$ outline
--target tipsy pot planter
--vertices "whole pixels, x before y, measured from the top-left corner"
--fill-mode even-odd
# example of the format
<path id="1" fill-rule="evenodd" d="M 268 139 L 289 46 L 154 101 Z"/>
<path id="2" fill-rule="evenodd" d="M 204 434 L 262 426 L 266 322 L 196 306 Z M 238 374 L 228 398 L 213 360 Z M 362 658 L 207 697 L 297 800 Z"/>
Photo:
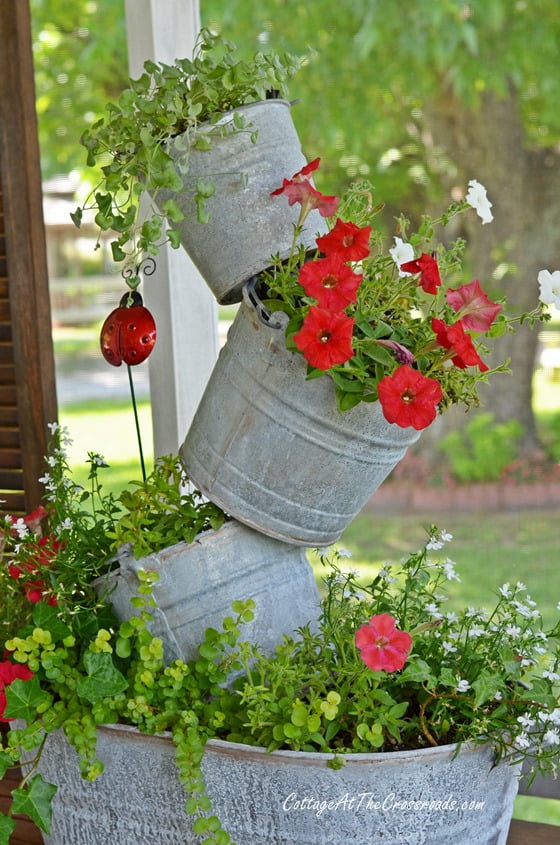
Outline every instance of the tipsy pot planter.
<path id="1" fill-rule="evenodd" d="M 249 598 L 255 600 L 254 619 L 244 627 L 244 638 L 270 650 L 281 641 L 284 634 L 290 634 L 297 628 L 316 619 L 319 611 L 319 593 L 304 550 L 263 535 L 232 519 L 216 531 L 210 530 L 202 533 L 191 543 L 180 543 L 138 560 L 124 547 L 119 558 L 119 568 L 96 582 L 96 590 L 111 602 L 119 619 L 123 622 L 139 610 L 134 610 L 130 600 L 138 594 L 140 570 L 156 572 L 160 577 L 152 588 L 156 606 L 151 612 L 154 618 L 149 624 L 152 634 L 162 638 L 167 662 L 177 658 L 187 661 L 196 657 L 196 648 L 204 639 L 205 628 L 220 627 L 224 617 L 230 615 L 232 602 Z"/>
<path id="2" fill-rule="evenodd" d="M 465 744 L 459 753 L 454 745 L 411 751 L 347 755 L 345 766 L 336 772 L 326 765 L 332 754 L 279 751 L 268 754 L 263 749 L 211 739 L 207 744 L 202 766 L 208 794 L 216 814 L 236 845 L 353 845 L 357 842 L 406 845 L 505 845 L 520 769 L 504 762 L 495 767 L 491 748 Z M 104 773 L 92 784 L 81 779 L 76 754 L 59 731 L 49 736 L 39 767 L 46 780 L 57 784 L 51 833 L 43 838 L 47 845 L 200 845 L 203 837 L 192 833 L 193 819 L 184 813 L 185 795 L 177 776 L 174 747 L 168 735 L 147 736 L 128 726 L 110 725 L 99 728 L 98 755 L 105 765 Z"/>
<path id="3" fill-rule="evenodd" d="M 223 116 L 216 124 L 207 124 L 200 127 L 196 134 L 211 137 L 211 148 L 203 151 L 192 147 L 187 151 L 187 140 L 180 135 L 169 144 L 168 151 L 176 161 L 179 172 L 185 171 L 185 190 L 177 194 L 163 189 L 157 192 L 158 203 L 172 198 L 185 215 L 185 220 L 174 225 L 180 232 L 181 243 L 220 303 L 239 302 L 242 295 L 242 286 L 249 278 L 270 266 L 272 254 L 287 257 L 292 246 L 295 226 L 300 208 L 269 196 L 287 178 L 301 169 L 306 163 L 291 115 L 290 105 L 286 100 L 273 99 L 239 107 Z M 315 237 L 327 231 L 325 220 L 314 210 L 304 224 L 297 241 L 311 249 L 315 249 Z M 216 193 L 206 200 L 205 207 L 210 219 L 203 223 L 197 221 L 193 185 L 199 180 L 213 184 Z M 218 135 L 216 127 L 232 126 L 236 115 L 241 115 L 247 124 L 247 129 Z M 252 132 L 257 132 L 255 142 L 251 138 Z"/>
<path id="4" fill-rule="evenodd" d="M 328 375 L 306 382 L 306 363 L 302 356 L 286 350 L 284 331 L 287 317 L 280 311 L 271 315 L 268 325 L 261 321 L 246 289 L 243 300 L 179 454 L 188 475 L 205 495 L 237 519 L 266 534 L 295 544 L 324 546 L 335 542 L 420 434 L 416 431 L 389 424 L 384 418 L 379 403 L 363 403 L 343 413 L 338 413 L 333 385 Z"/>

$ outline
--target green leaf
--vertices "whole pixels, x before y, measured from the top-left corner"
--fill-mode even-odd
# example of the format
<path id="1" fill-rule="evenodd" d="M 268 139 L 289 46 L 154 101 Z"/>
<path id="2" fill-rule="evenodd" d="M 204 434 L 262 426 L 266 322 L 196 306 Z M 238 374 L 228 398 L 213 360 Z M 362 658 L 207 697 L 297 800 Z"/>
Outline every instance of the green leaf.
<path id="1" fill-rule="evenodd" d="M 41 689 L 38 678 L 36 676 L 26 681 L 18 679 L 9 684 L 6 690 L 6 697 L 7 705 L 3 714 L 8 718 L 19 718 L 31 723 L 36 720 L 38 708 L 47 706 L 52 697 L 45 691 Z"/>
<path id="2" fill-rule="evenodd" d="M 82 210 L 79 206 L 74 212 L 70 213 L 70 217 L 72 221 L 77 228 L 80 228 L 82 220 L 83 214 Z"/>
<path id="3" fill-rule="evenodd" d="M 114 666 L 111 654 L 104 652 L 99 653 L 87 652 L 84 656 L 84 664 L 88 677 L 81 678 L 77 685 L 78 695 L 94 704 L 105 697 L 112 697 L 125 690 L 128 685 L 128 681 Z"/>
<path id="4" fill-rule="evenodd" d="M 15 828 L 15 821 L 8 817 L 3 814 L 0 814 L 0 845 L 9 845 L 10 841 L 10 837 L 13 832 Z"/>
<path id="5" fill-rule="evenodd" d="M 60 641 L 71 635 L 72 630 L 58 618 L 58 609 L 43 602 L 39 602 L 35 606 L 32 617 L 35 625 L 50 632 L 53 641 Z"/>
<path id="6" fill-rule="evenodd" d="M 16 789 L 12 792 L 13 800 L 12 810 L 14 814 L 27 814 L 39 828 L 49 834 L 52 820 L 52 800 L 57 791 L 57 787 L 45 781 L 40 774 L 36 774 L 24 789 Z"/>
<path id="7" fill-rule="evenodd" d="M 497 692 L 501 688 L 500 677 L 497 675 L 493 675 L 486 673 L 481 673 L 473 683 L 472 687 L 476 694 L 475 703 L 475 708 L 479 707 L 487 701 L 493 699 Z"/>
<path id="8" fill-rule="evenodd" d="M 0 752 L 0 781 L 4 776 L 9 767 L 13 765 L 13 762 L 10 756 L 4 752 Z"/>

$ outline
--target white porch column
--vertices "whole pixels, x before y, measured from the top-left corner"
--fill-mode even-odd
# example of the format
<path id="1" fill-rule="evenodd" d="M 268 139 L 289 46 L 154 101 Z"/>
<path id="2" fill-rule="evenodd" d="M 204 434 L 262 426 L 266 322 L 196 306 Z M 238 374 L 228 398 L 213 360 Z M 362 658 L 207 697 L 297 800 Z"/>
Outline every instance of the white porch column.
<path id="1" fill-rule="evenodd" d="M 218 353 L 217 308 L 214 297 L 183 249 L 174 250 L 167 246 L 156 256 L 157 270 L 142 286 L 142 294 L 156 321 L 157 329 L 157 344 L 149 360 L 149 371 L 154 437 L 154 456 L 176 453 L 186 433 L 210 374 Z M 125 0 L 130 76 L 137 79 L 142 73 L 144 61 L 150 59 L 171 64 L 177 58 L 190 57 L 199 28 L 199 0 Z"/>

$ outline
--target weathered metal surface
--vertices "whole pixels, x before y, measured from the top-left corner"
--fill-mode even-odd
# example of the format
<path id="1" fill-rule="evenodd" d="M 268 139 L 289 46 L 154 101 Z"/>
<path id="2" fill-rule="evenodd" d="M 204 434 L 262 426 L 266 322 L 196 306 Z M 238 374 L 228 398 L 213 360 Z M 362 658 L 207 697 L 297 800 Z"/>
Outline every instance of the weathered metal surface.
<path id="1" fill-rule="evenodd" d="M 152 590 L 157 607 L 152 611 L 154 618 L 149 624 L 152 633 L 163 640 L 166 659 L 193 659 L 207 627 L 221 628 L 222 618 L 232 615 L 232 601 L 248 599 L 255 600 L 254 620 L 243 626 L 242 638 L 257 644 L 270 651 L 281 641 L 284 634 L 292 634 L 295 629 L 319 617 L 319 593 L 304 550 L 261 534 L 232 519 L 216 531 L 202 532 L 192 544 L 180 543 L 137 561 L 126 547 L 121 554 L 119 570 L 97 581 L 96 588 L 100 594 L 114 588 L 108 597 L 121 621 L 141 612 L 130 604 L 130 599 L 137 595 L 139 570 L 156 572 L 159 577 Z"/>
<path id="2" fill-rule="evenodd" d="M 464 747 L 454 760 L 455 746 L 384 754 L 361 754 L 346 756 L 346 765 L 336 772 L 325 765 L 332 755 L 291 752 L 266 753 L 261 749 L 219 741 L 209 741 L 202 765 L 213 809 L 237 845 L 355 845 L 359 843 L 393 845 L 505 845 L 520 770 L 504 763 L 494 767 L 493 754 L 487 746 Z M 178 781 L 172 742 L 165 736 L 148 737 L 124 726 L 102 726 L 99 731 L 98 753 L 106 768 L 94 784 L 81 780 L 75 754 L 60 733 L 50 736 L 39 768 L 46 779 L 58 785 L 51 835 L 44 838 L 46 845 L 191 845 L 200 845 L 202 838 L 192 833 L 192 821 L 183 812 L 186 797 Z"/>
<path id="3" fill-rule="evenodd" d="M 293 122 L 289 103 L 281 98 L 242 106 L 227 114 L 218 122 L 222 126 L 232 122 L 234 114 L 242 116 L 247 124 L 247 129 L 218 137 L 214 126 L 210 150 L 185 149 L 186 141 L 181 135 L 170 145 L 169 152 L 176 159 L 179 169 L 186 168 L 184 193 L 175 194 L 163 189 L 157 197 L 161 203 L 172 197 L 187 217 L 180 223 L 170 223 L 179 230 L 182 244 L 219 302 L 228 303 L 240 301 L 243 283 L 269 266 L 273 255 L 289 256 L 300 205 L 289 206 L 284 196 L 271 197 L 270 193 L 303 167 L 307 163 Z M 315 250 L 315 237 L 327 231 L 326 220 L 314 209 L 304 223 L 298 242 Z M 205 223 L 198 223 L 196 205 L 193 198 L 194 188 L 198 179 L 215 185 L 215 194 L 207 200 L 206 207 L 211 219 Z M 257 131 L 256 144 L 251 139 L 251 133 Z M 201 126 L 201 135 L 208 131 L 207 126 Z"/>
<path id="4" fill-rule="evenodd" d="M 202 492 L 239 520 L 262 532 L 291 543 L 320 547 L 335 542 L 420 434 L 416 431 L 389 424 L 383 416 L 379 403 L 363 403 L 341 414 L 337 410 L 333 383 L 327 375 L 307 382 L 304 356 L 286 350 L 284 328 L 287 317 L 281 312 L 273 313 L 269 326 L 260 322 L 246 292 L 179 454 L 189 476 Z"/>

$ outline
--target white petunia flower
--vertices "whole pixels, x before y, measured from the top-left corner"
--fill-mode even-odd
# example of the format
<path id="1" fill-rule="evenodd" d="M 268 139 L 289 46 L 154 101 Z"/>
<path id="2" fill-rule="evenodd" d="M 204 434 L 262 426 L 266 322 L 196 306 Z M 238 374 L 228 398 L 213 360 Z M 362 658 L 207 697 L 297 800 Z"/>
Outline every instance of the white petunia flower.
<path id="1" fill-rule="evenodd" d="M 483 224 L 489 223 L 494 219 L 491 211 L 492 203 L 488 200 L 486 188 L 480 183 L 474 179 L 468 182 L 469 188 L 465 197 L 466 202 L 473 207 L 481 219 Z"/>
<path id="2" fill-rule="evenodd" d="M 558 270 L 551 272 L 547 270 L 541 270 L 538 274 L 537 278 L 540 288 L 539 300 L 545 304 L 550 304 L 555 306 L 555 308 L 560 309 L 560 271 Z"/>
<path id="3" fill-rule="evenodd" d="M 401 264 L 414 260 L 414 251 L 412 245 L 404 242 L 401 238 L 394 236 L 395 246 L 389 250 L 389 253 L 393 259 L 398 268 L 400 278 L 414 274 L 401 270 Z"/>

